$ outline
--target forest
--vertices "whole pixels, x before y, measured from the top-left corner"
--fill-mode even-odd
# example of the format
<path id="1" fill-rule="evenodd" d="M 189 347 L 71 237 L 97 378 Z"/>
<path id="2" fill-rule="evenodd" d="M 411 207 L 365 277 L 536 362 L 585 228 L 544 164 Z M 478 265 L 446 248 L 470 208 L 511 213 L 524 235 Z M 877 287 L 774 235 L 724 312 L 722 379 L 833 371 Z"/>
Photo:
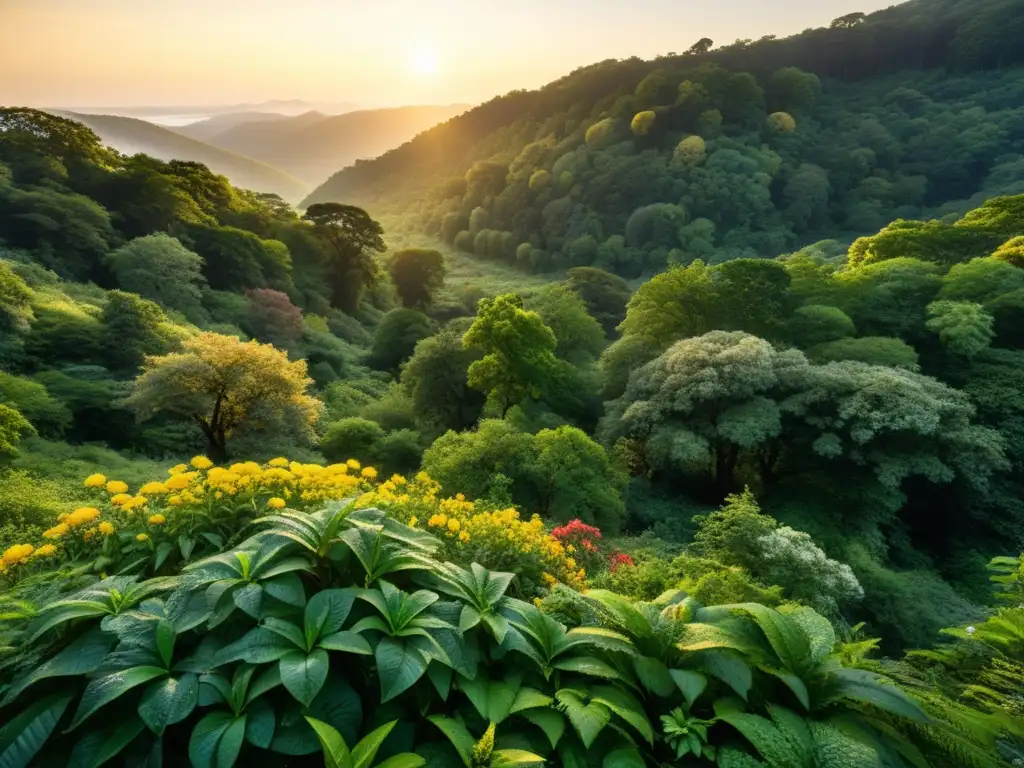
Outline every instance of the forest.
<path id="1" fill-rule="evenodd" d="M 119 153 L 81 122 L 29 108 L 0 107 L 0 766 L 320 765 L 365 768 L 562 766 L 604 768 L 717 765 L 723 768 L 1007 768 L 1024 762 L 1024 403 L 1024 97 L 1019 0 L 917 0 L 874 14 L 839 17 L 830 28 L 714 49 L 710 39 L 654 61 L 600 62 L 539 90 L 506 95 L 434 128 L 386 155 L 342 169 L 296 209 L 276 195 L 241 189 L 200 163 Z"/>

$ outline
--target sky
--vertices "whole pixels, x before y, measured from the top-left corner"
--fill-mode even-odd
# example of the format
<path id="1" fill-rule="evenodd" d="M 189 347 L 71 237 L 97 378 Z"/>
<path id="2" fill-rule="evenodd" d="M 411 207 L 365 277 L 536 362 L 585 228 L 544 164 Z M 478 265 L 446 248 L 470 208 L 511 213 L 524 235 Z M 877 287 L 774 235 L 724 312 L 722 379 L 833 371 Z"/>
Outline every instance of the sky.
<path id="1" fill-rule="evenodd" d="M 775 0 L 473 0 L 0 0 L 0 105 L 81 107 L 86 106 L 194 105 L 253 103 L 274 99 L 299 99 L 318 102 L 354 102 L 367 106 L 425 103 L 477 103 L 518 88 L 536 88 L 581 66 L 608 58 L 645 57 L 683 50 L 705 35 L 720 44 L 772 34 L 783 36 L 829 23 L 832 18 L 857 10 L 869 12 L 891 5 L 893 0 Z"/>

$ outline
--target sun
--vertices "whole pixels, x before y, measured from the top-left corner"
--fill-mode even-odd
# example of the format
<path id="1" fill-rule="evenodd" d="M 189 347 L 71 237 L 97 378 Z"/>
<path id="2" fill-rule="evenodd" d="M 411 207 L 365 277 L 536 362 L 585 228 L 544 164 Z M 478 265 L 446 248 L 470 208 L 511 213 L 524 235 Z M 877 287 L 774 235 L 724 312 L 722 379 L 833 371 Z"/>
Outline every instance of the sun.
<path id="1" fill-rule="evenodd" d="M 438 56 L 436 51 L 432 49 L 423 47 L 416 50 L 411 54 L 408 64 L 410 69 L 414 74 L 422 76 L 431 76 L 437 73 L 439 66 Z"/>

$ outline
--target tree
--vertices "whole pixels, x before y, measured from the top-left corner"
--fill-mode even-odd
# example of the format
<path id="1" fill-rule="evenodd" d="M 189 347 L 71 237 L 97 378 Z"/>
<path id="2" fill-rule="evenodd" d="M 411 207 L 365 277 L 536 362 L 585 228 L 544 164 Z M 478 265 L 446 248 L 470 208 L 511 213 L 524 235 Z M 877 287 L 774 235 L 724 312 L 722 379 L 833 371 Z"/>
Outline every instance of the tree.
<path id="1" fill-rule="evenodd" d="M 575 427 L 564 426 L 542 430 L 534 437 L 535 469 L 540 500 L 539 512 L 546 517 L 563 523 L 575 519 L 594 525 L 609 533 L 618 533 L 625 517 L 625 506 L 621 496 L 626 484 L 626 475 L 613 465 L 603 447 Z"/>
<path id="2" fill-rule="evenodd" d="M 818 344 L 808 349 L 807 355 L 815 363 L 827 363 L 847 360 L 861 362 L 871 365 L 899 368 L 915 372 L 919 370 L 919 360 L 915 348 L 900 339 L 889 337 L 861 337 L 859 338 L 844 338 Z"/>
<path id="3" fill-rule="evenodd" d="M 18 411 L 32 424 L 35 429 L 48 436 L 60 436 L 71 423 L 72 419 L 71 412 L 62 400 L 53 397 L 44 385 L 35 381 L 5 373 L 0 370 L 0 402 Z"/>
<path id="4" fill-rule="evenodd" d="M 805 349 L 815 345 L 851 337 L 856 335 L 856 327 L 847 314 L 837 307 L 826 305 L 806 305 L 797 309 L 786 323 L 786 336 L 799 347 Z"/>
<path id="5" fill-rule="evenodd" d="M 257 289 L 246 292 L 249 305 L 245 325 L 248 332 L 261 341 L 270 343 L 281 349 L 287 349 L 302 337 L 305 329 L 301 310 L 293 304 L 286 294 L 272 289 Z"/>
<path id="6" fill-rule="evenodd" d="M 0 261 L 0 331 L 20 333 L 27 331 L 33 318 L 31 304 L 33 296 L 32 291 L 22 278 L 18 276 L 6 261 Z"/>
<path id="7" fill-rule="evenodd" d="M 1010 239 L 993 252 L 992 257 L 1007 262 L 1018 268 L 1024 268 L 1024 236 L 1019 236 Z"/>
<path id="8" fill-rule="evenodd" d="M 688 267 L 673 268 L 656 276 L 641 286 L 630 300 L 621 329 L 624 334 L 642 336 L 654 344 L 663 347 L 675 340 L 705 333 L 713 328 L 714 292 L 710 270 L 698 259 Z"/>
<path id="9" fill-rule="evenodd" d="M 831 29 L 849 29 L 859 25 L 864 22 L 866 18 L 866 14 L 862 12 L 854 12 L 837 18 L 832 21 L 830 25 Z"/>
<path id="10" fill-rule="evenodd" d="M 357 417 L 349 417 L 330 424 L 320 442 L 320 450 L 329 461 L 342 462 L 353 458 L 368 464 L 377 460 L 377 446 L 385 437 L 385 430 L 374 421 Z"/>
<path id="11" fill-rule="evenodd" d="M 17 444 L 25 437 L 37 434 L 35 430 L 19 411 L 14 408 L 0 403 L 0 456 L 10 456 L 17 453 Z"/>
<path id="12" fill-rule="evenodd" d="M 387 313 L 382 319 L 375 331 L 371 348 L 366 362 L 375 369 L 396 372 L 401 365 L 412 356 L 418 342 L 431 335 L 433 328 L 430 319 L 420 312 L 410 309 L 396 309 Z"/>
<path id="13" fill-rule="evenodd" d="M 555 335 L 536 312 L 525 311 L 521 297 L 516 294 L 505 294 L 492 299 L 481 299 L 478 313 L 463 342 L 466 349 L 479 352 L 483 357 L 471 364 L 468 370 L 469 387 L 482 391 L 504 417 L 510 407 L 530 398 L 538 400 L 557 387 L 561 369 L 555 353 L 557 342 Z"/>
<path id="14" fill-rule="evenodd" d="M 577 267 L 567 271 L 565 285 L 582 299 L 588 312 L 602 327 L 608 336 L 612 336 L 626 314 L 626 305 L 631 295 L 631 291 L 625 280 L 618 276 L 604 270 L 592 267 Z"/>
<path id="15" fill-rule="evenodd" d="M 938 301 L 928 306 L 927 328 L 938 335 L 943 345 L 950 351 L 956 354 L 971 357 L 989 347 L 994 335 L 994 318 L 978 304 L 970 302 Z"/>
<path id="16" fill-rule="evenodd" d="M 334 304 L 343 310 L 351 313 L 357 309 L 363 290 L 375 283 L 379 271 L 372 252 L 384 252 L 383 230 L 380 224 L 372 219 L 362 208 L 338 203 L 317 203 L 310 206 L 302 218 L 313 223 L 315 230 L 333 249 L 334 257 L 329 276 Z"/>
<path id="17" fill-rule="evenodd" d="M 604 333 L 599 324 L 588 312 L 585 304 L 581 298 L 563 285 L 553 285 L 536 294 L 528 301 L 528 307 L 539 314 L 544 324 L 553 330 L 557 343 L 555 353 L 558 358 L 578 364 L 583 364 L 595 360 L 599 355 L 605 344 Z"/>
<path id="18" fill-rule="evenodd" d="M 201 290 L 205 283 L 202 273 L 203 258 L 188 249 L 176 238 L 161 233 L 137 238 L 107 255 L 104 260 L 113 272 L 121 288 L 161 304 L 165 308 L 177 310 L 191 317 L 201 310 Z"/>
<path id="19" fill-rule="evenodd" d="M 700 39 L 685 52 L 690 55 L 702 55 L 707 53 L 714 45 L 714 41 L 706 37 Z"/>
<path id="20" fill-rule="evenodd" d="M 430 249 L 405 249 L 395 254 L 389 265 L 389 271 L 397 292 L 404 306 L 408 308 L 425 308 L 431 305 L 434 293 L 444 285 L 445 268 L 443 255 L 438 251 Z"/>
<path id="21" fill-rule="evenodd" d="M 734 259 L 714 268 L 713 280 L 716 297 L 715 305 L 719 320 L 718 327 L 727 330 L 742 330 L 761 337 L 773 339 L 779 335 L 789 310 L 789 288 L 791 279 L 784 266 L 773 260 L 759 259 Z"/>
<path id="22" fill-rule="evenodd" d="M 631 130 L 634 135 L 638 137 L 643 137 L 648 135 L 656 122 L 657 116 L 653 110 L 647 110 L 636 113 L 631 122 Z"/>
<path id="23" fill-rule="evenodd" d="M 161 327 L 167 319 L 158 305 L 135 294 L 116 290 L 108 292 L 102 315 L 104 354 L 114 369 L 125 371 L 135 371 L 141 366 L 146 356 L 163 353 L 168 347 L 168 341 Z"/>
<path id="24" fill-rule="evenodd" d="M 290 362 L 285 354 L 271 346 L 212 333 L 204 333 L 183 342 L 182 351 L 147 359 L 142 372 L 135 380 L 125 404 L 144 420 L 163 412 L 187 418 L 197 423 L 206 438 L 210 459 L 221 463 L 228 458 L 228 441 L 239 428 L 273 429 L 305 439 L 310 437 L 312 426 L 318 419 L 322 403 L 306 394 L 311 381 L 307 376 L 305 360 Z"/>
<path id="25" fill-rule="evenodd" d="M 463 334 L 449 325 L 438 333 L 418 342 L 412 356 L 402 369 L 401 384 L 411 399 L 416 413 L 423 422 L 440 431 L 467 429 L 476 423 L 484 404 L 483 396 L 468 386 L 468 368 L 481 355 L 464 347 L 462 341 Z"/>

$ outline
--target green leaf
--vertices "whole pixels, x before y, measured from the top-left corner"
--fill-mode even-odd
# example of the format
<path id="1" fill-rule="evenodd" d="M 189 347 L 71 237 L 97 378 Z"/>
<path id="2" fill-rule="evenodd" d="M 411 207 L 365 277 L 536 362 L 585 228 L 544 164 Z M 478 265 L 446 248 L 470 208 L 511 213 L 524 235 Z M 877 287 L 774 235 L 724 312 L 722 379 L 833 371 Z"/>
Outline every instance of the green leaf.
<path id="1" fill-rule="evenodd" d="M 811 707 L 809 693 L 805 683 L 797 676 L 782 670 L 778 670 L 767 668 L 761 668 L 766 672 L 774 676 L 780 680 L 789 688 L 800 703 L 805 711 L 809 711 Z"/>
<path id="2" fill-rule="evenodd" d="M 811 657 L 811 646 L 800 626 L 786 616 L 773 609 L 754 603 L 746 603 L 729 606 L 733 611 L 742 611 L 750 615 L 759 626 L 783 665 L 792 672 L 798 672 L 807 664 Z"/>
<path id="3" fill-rule="evenodd" d="M 0 768 L 25 768 L 49 738 L 74 696 L 70 694 L 54 694 L 33 703 L 0 728 Z"/>
<path id="4" fill-rule="evenodd" d="M 241 638 L 218 651 L 215 657 L 215 665 L 220 666 L 230 663 L 243 660 L 251 664 L 262 664 L 276 661 L 296 649 L 295 645 L 279 635 L 263 627 L 256 627 L 249 631 Z"/>
<path id="5" fill-rule="evenodd" d="M 610 679 L 619 679 L 619 673 L 607 663 L 594 657 L 573 656 L 556 661 L 552 666 L 556 669 L 577 673 L 589 676 Z"/>
<path id="6" fill-rule="evenodd" d="M 266 595 L 293 607 L 302 608 L 306 602 L 304 586 L 298 574 L 294 572 L 288 572 L 262 581 L 261 585 Z"/>
<path id="7" fill-rule="evenodd" d="M 323 750 L 325 763 L 325 768 L 353 768 L 353 762 L 351 754 L 340 733 L 328 724 L 307 716 L 306 720 L 315 732 Z"/>
<path id="8" fill-rule="evenodd" d="M 388 758 L 377 765 L 376 768 L 419 768 L 426 765 L 426 760 L 418 755 L 411 753 L 402 753 Z"/>
<path id="9" fill-rule="evenodd" d="M 453 719 L 437 715 L 433 715 L 426 718 L 442 731 L 455 748 L 466 767 L 471 767 L 472 754 L 476 741 L 462 722 Z"/>
<path id="10" fill-rule="evenodd" d="M 592 703 L 602 704 L 628 723 L 642 735 L 648 743 L 653 745 L 654 733 L 650 723 L 639 700 L 629 692 L 611 685 L 600 685 L 593 687 L 590 691 Z"/>
<path id="11" fill-rule="evenodd" d="M 165 619 L 160 619 L 156 625 L 155 635 L 157 650 L 166 667 L 170 668 L 175 640 L 175 630 L 171 622 Z"/>
<path id="12" fill-rule="evenodd" d="M 586 748 L 589 749 L 599 734 L 611 720 L 611 712 L 605 705 L 595 702 L 585 702 L 586 693 L 570 689 L 561 689 L 556 694 L 556 698 L 562 710 L 566 714 Z"/>
<path id="13" fill-rule="evenodd" d="M 405 641 L 385 637 L 378 643 L 375 653 L 381 688 L 381 701 L 385 703 L 409 688 L 426 672 L 427 662 L 420 652 Z"/>
<path id="14" fill-rule="evenodd" d="M 232 713 L 223 711 L 215 711 L 204 716 L 197 724 L 193 730 L 189 741 L 188 754 L 193 768 L 220 768 L 218 760 L 218 746 L 223 736 L 235 719 Z"/>
<path id="15" fill-rule="evenodd" d="M 155 558 L 153 568 L 154 572 L 158 571 L 164 564 L 174 548 L 173 544 L 169 542 L 162 542 L 156 547 Z"/>
<path id="16" fill-rule="evenodd" d="M 265 669 L 252 683 L 248 688 L 243 705 L 247 706 L 268 691 L 281 684 L 280 670 L 279 665 L 274 665 Z"/>
<path id="17" fill-rule="evenodd" d="M 775 724 L 760 716 L 742 712 L 717 701 L 715 707 L 716 716 L 722 721 L 734 727 L 742 736 L 746 738 L 771 766 L 799 766 L 803 765 L 799 751 L 790 740 L 786 738 Z"/>
<path id="18" fill-rule="evenodd" d="M 261 698 L 252 702 L 246 709 L 245 740 L 262 749 L 268 749 L 272 742 L 276 724 L 276 717 L 274 709 L 269 700 L 265 698 Z"/>
<path id="19" fill-rule="evenodd" d="M 83 693 L 77 710 L 68 731 L 73 730 L 98 709 L 111 702 L 133 688 L 156 678 L 168 675 L 167 669 L 153 666 L 139 666 L 109 674 L 91 681 Z"/>
<path id="20" fill-rule="evenodd" d="M 692 706 L 697 699 L 703 692 L 707 685 L 707 677 L 700 673 L 687 670 L 671 669 L 669 674 L 684 697 L 688 706 Z"/>
<path id="21" fill-rule="evenodd" d="M 615 750 L 607 754 L 602 762 L 602 768 L 645 768 L 645 763 L 642 756 L 635 747 L 630 747 Z"/>
<path id="22" fill-rule="evenodd" d="M 674 693 L 675 687 L 665 664 L 658 659 L 645 656 L 635 656 L 632 661 L 634 670 L 644 688 L 654 694 L 661 697 L 669 697 Z"/>
<path id="23" fill-rule="evenodd" d="M 262 626 L 266 629 L 284 638 L 293 644 L 297 648 L 303 651 L 311 650 L 311 647 L 307 646 L 305 636 L 301 628 L 289 621 L 274 617 L 270 617 L 265 619 Z"/>
<path id="24" fill-rule="evenodd" d="M 308 654 L 297 651 L 284 656 L 279 662 L 280 666 L 281 681 L 286 689 L 301 703 L 308 707 L 324 685 L 329 669 L 329 661 L 328 654 L 323 649 L 315 649 Z"/>
<path id="25" fill-rule="evenodd" d="M 166 727 L 181 721 L 188 717 L 198 704 L 199 692 L 199 680 L 195 674 L 186 674 L 178 678 L 171 677 L 157 682 L 147 688 L 142 698 L 138 711 L 146 726 L 157 735 L 162 735 Z"/>
<path id="26" fill-rule="evenodd" d="M 398 721 L 396 720 L 379 727 L 363 738 L 352 750 L 351 757 L 355 768 L 369 768 L 382 744 Z"/>
<path id="27" fill-rule="evenodd" d="M 260 584 L 254 583 L 249 583 L 232 592 L 232 599 L 235 605 L 251 617 L 258 620 L 262 617 L 262 609 L 264 594 L 263 588 Z"/>
<path id="28" fill-rule="evenodd" d="M 82 601 L 64 601 L 45 611 L 30 624 L 28 629 L 31 633 L 25 643 L 31 644 L 39 637 L 51 629 L 61 624 L 80 618 L 99 617 L 110 613 L 109 607 L 100 602 L 80 600 Z"/>
<path id="29" fill-rule="evenodd" d="M 482 617 L 479 611 L 469 605 L 464 605 L 461 610 L 459 622 L 459 630 L 464 633 L 472 629 L 480 623 Z"/>
<path id="30" fill-rule="evenodd" d="M 720 650 L 708 650 L 697 654 L 696 665 L 703 671 L 726 684 L 742 698 L 746 700 L 753 683 L 752 671 L 746 661 L 731 652 Z"/>
<path id="31" fill-rule="evenodd" d="M 236 761 L 240 752 L 245 735 L 247 716 L 243 715 L 232 720 L 224 731 L 217 746 L 216 757 L 216 768 L 231 768 Z"/>
<path id="32" fill-rule="evenodd" d="M 128 747 L 145 728 L 145 724 L 139 718 L 128 718 L 106 735 L 88 764 L 88 768 L 97 768 L 112 759 Z"/>
<path id="33" fill-rule="evenodd" d="M 565 718 L 560 712 L 550 709 L 529 709 L 521 713 L 523 717 L 541 729 L 551 744 L 552 750 L 556 747 L 559 741 L 564 734 L 566 725 Z"/>
<path id="34" fill-rule="evenodd" d="M 319 592 L 312 597 L 306 605 L 304 613 L 304 631 L 307 642 L 307 648 L 313 647 L 316 643 L 317 638 L 339 632 L 350 612 L 355 600 L 355 590 L 349 589 L 327 589 Z"/>
<path id="35" fill-rule="evenodd" d="M 543 758 L 533 753 L 524 750 L 514 749 L 504 749 L 502 750 L 495 750 L 492 754 L 492 759 L 491 764 L 492 768 L 514 768 L 517 766 L 532 766 L 541 765 L 545 762 Z"/>
<path id="36" fill-rule="evenodd" d="M 482 674 L 473 679 L 459 678 L 459 688 L 465 693 L 484 720 L 499 724 L 509 716 L 516 694 L 515 688 L 507 682 L 486 680 Z"/>
<path id="37" fill-rule="evenodd" d="M 929 719 L 920 706 L 895 684 L 882 676 L 865 670 L 850 668 L 843 668 L 835 672 L 834 677 L 840 681 L 840 695 L 845 698 L 867 703 L 898 716 L 907 718 L 918 722 L 927 723 Z"/>
<path id="38" fill-rule="evenodd" d="M 328 650 L 352 653 L 363 655 L 372 655 L 373 651 L 369 644 L 360 634 L 350 631 L 339 631 L 324 637 L 318 642 L 318 647 Z"/>
<path id="39" fill-rule="evenodd" d="M 48 678 L 68 676 L 84 676 L 94 671 L 100 664 L 117 641 L 113 635 L 97 628 L 84 634 L 56 655 L 36 668 L 12 686 L 0 702 L 0 706 L 6 706 L 12 702 L 26 689 L 35 683 Z"/>
<path id="40" fill-rule="evenodd" d="M 553 703 L 554 699 L 532 688 L 525 687 L 518 689 L 510 710 L 511 715 L 526 710 L 541 707 L 548 707 Z"/>
<path id="41" fill-rule="evenodd" d="M 504 617 L 497 614 L 489 613 L 483 615 L 483 620 L 488 626 L 496 642 L 500 644 L 503 642 L 509 627 L 509 623 Z"/>

